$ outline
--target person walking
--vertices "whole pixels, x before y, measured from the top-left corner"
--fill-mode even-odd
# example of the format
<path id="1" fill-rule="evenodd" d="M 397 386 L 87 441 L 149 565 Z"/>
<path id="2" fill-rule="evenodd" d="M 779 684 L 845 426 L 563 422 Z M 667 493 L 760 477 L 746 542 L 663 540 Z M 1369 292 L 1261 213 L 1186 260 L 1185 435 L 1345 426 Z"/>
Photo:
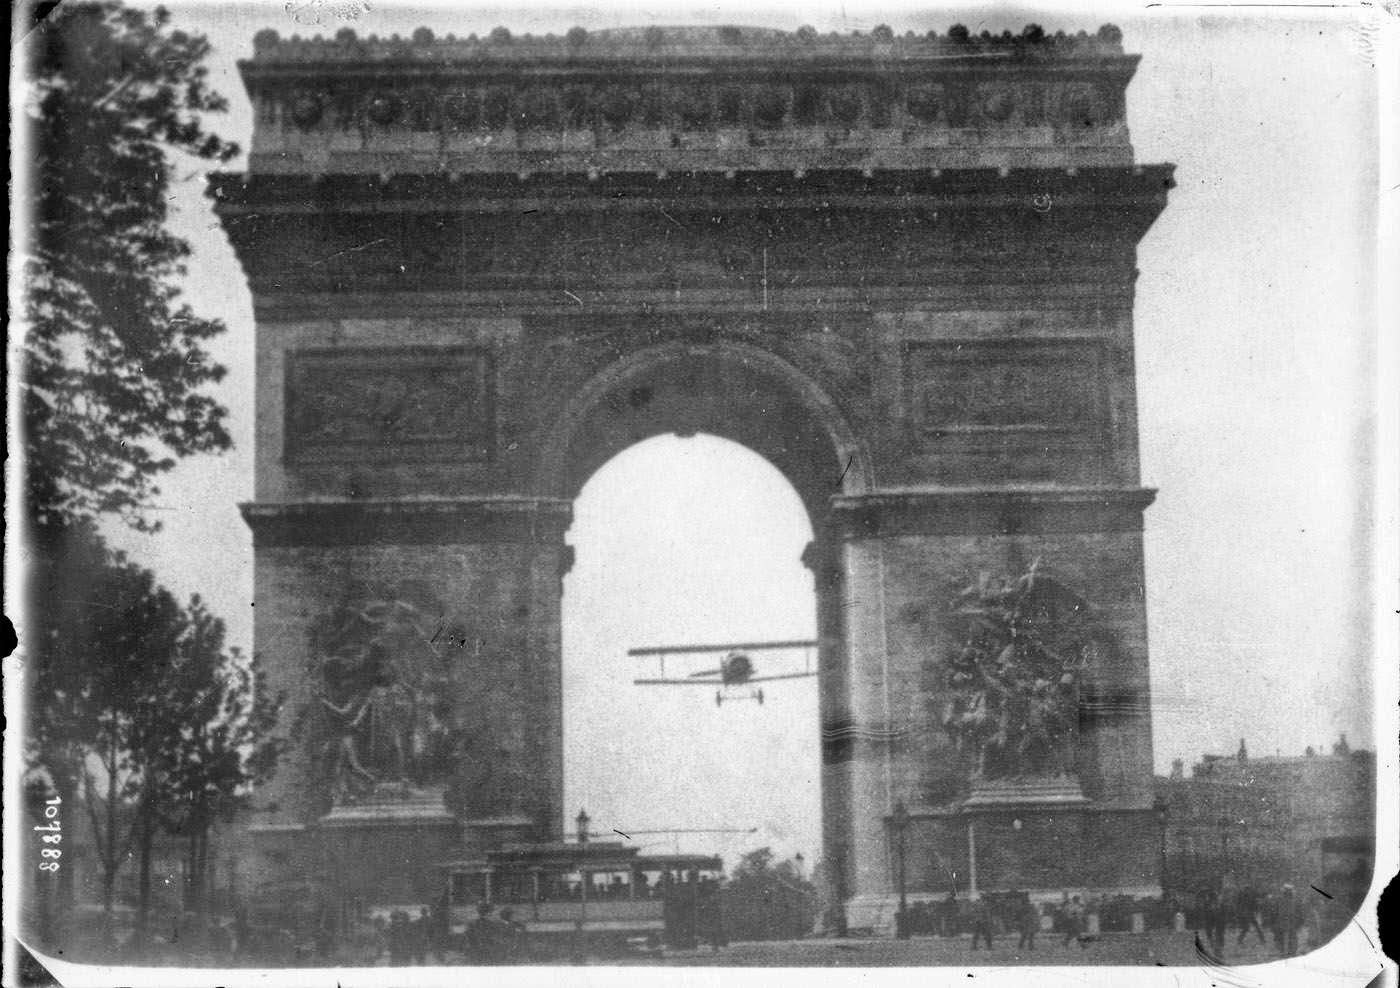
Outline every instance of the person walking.
<path id="1" fill-rule="evenodd" d="M 958 932 L 959 902 L 956 891 L 950 891 L 945 901 L 940 905 L 939 916 L 939 935 L 944 938 L 956 936 Z"/>
<path id="2" fill-rule="evenodd" d="M 1251 928 L 1255 931 L 1261 946 L 1267 939 L 1259 918 L 1260 898 L 1256 888 L 1245 884 L 1236 892 L 1236 920 L 1239 930 L 1237 945 L 1243 945 Z"/>
<path id="3" fill-rule="evenodd" d="M 1303 910 L 1295 895 L 1294 885 L 1285 883 L 1278 901 L 1276 913 L 1277 919 L 1276 936 L 1280 943 L 1281 954 L 1284 958 L 1295 956 L 1298 951 L 1298 931 L 1303 919 Z"/>
<path id="4" fill-rule="evenodd" d="M 469 930 L 468 942 L 471 956 L 469 963 L 487 966 L 498 965 L 503 962 L 506 945 L 503 925 L 492 916 L 494 909 L 493 905 L 483 902 L 478 905 L 478 917 Z"/>
<path id="5" fill-rule="evenodd" d="M 980 941 L 985 940 L 987 950 L 992 950 L 994 945 L 993 940 L 992 921 L 993 919 L 989 901 L 983 895 L 973 902 L 971 909 L 972 928 L 972 950 L 976 952 Z"/>
<path id="6" fill-rule="evenodd" d="M 391 966 L 403 966 L 407 964 L 411 957 L 410 931 L 408 914 L 401 910 L 396 910 L 391 913 L 387 936 L 389 957 Z"/>
<path id="7" fill-rule="evenodd" d="M 1225 911 L 1218 892 L 1213 889 L 1207 889 L 1201 893 L 1199 911 L 1200 932 L 1204 934 L 1207 947 L 1216 958 L 1223 957 L 1225 936 Z"/>
<path id="8" fill-rule="evenodd" d="M 1040 927 L 1041 914 L 1038 908 L 1028 897 L 1017 906 L 1018 950 L 1022 949 L 1035 950 L 1035 937 Z"/>
<path id="9" fill-rule="evenodd" d="M 1076 895 L 1062 906 L 1062 914 L 1063 926 L 1065 935 L 1063 945 L 1067 947 L 1073 940 L 1080 940 L 1081 947 L 1086 946 L 1082 940 L 1083 926 L 1083 916 L 1084 912 L 1080 897 Z"/>
<path id="10" fill-rule="evenodd" d="M 425 912 L 417 917 L 410 916 L 408 923 L 408 928 L 406 937 L 411 965 L 422 966 L 425 962 L 427 949 L 428 933 Z"/>
<path id="11" fill-rule="evenodd" d="M 518 963 L 525 949 L 526 931 L 524 924 L 514 918 L 514 910 L 508 907 L 501 910 L 499 927 L 502 940 L 501 963 L 512 964 Z"/>

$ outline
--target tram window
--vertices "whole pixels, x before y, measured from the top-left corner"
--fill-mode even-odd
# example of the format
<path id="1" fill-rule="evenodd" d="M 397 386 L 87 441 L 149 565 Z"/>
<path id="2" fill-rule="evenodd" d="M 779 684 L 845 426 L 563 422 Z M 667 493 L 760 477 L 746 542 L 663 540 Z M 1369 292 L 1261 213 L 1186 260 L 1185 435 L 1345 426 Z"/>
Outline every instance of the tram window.
<path id="1" fill-rule="evenodd" d="M 460 873 L 452 875 L 452 898 L 459 903 L 474 901 L 483 901 L 486 897 L 486 875 L 479 873 Z"/>
<path id="2" fill-rule="evenodd" d="M 497 902 L 529 902 L 532 896 L 532 882 L 530 874 L 517 871 L 501 871 L 494 875 L 493 899 Z"/>

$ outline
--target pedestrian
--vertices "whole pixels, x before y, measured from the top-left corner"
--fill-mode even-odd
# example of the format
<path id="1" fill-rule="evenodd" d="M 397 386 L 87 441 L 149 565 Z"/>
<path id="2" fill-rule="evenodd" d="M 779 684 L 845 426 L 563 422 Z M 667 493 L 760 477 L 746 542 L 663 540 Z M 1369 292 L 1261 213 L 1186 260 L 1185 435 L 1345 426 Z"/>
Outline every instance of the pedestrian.
<path id="1" fill-rule="evenodd" d="M 950 891 L 945 901 L 940 904 L 939 915 L 939 935 L 944 938 L 956 936 L 958 931 L 959 901 L 955 891 Z"/>
<path id="2" fill-rule="evenodd" d="M 478 917 L 469 931 L 469 946 L 473 963 L 484 965 L 498 965 L 504 962 L 508 945 L 509 927 L 492 917 L 493 907 L 487 903 L 480 903 L 478 907 Z"/>
<path id="3" fill-rule="evenodd" d="M 1248 885 L 1240 887 L 1236 894 L 1236 920 L 1239 927 L 1237 945 L 1243 944 L 1250 930 L 1254 930 L 1261 945 L 1266 942 L 1266 937 L 1259 918 L 1260 898 L 1256 889 Z"/>
<path id="4" fill-rule="evenodd" d="M 1303 910 L 1295 895 L 1294 885 L 1285 883 L 1277 905 L 1277 916 L 1276 937 L 1280 943 L 1280 951 L 1283 957 L 1292 957 L 1298 953 L 1298 931 L 1303 919 Z"/>
<path id="5" fill-rule="evenodd" d="M 389 923 L 382 914 L 376 914 L 373 919 L 372 926 L 372 940 L 371 945 L 372 955 L 369 966 L 377 966 L 379 959 L 390 949 L 389 930 Z"/>
<path id="6" fill-rule="evenodd" d="M 525 925 L 514 918 L 513 908 L 507 907 L 501 910 L 498 927 L 501 943 L 500 955 L 499 959 L 501 963 L 510 964 L 518 963 L 525 946 Z"/>
<path id="7" fill-rule="evenodd" d="M 1062 921 L 1065 935 L 1063 945 L 1068 947 L 1071 942 L 1082 937 L 1083 909 L 1080 898 L 1077 894 L 1067 902 L 1062 904 Z M 1081 947 L 1086 946 L 1081 939 Z"/>
<path id="8" fill-rule="evenodd" d="M 1017 949 L 1035 950 L 1035 936 L 1039 930 L 1041 918 L 1039 908 L 1027 897 L 1017 906 L 1017 926 L 1019 935 Z"/>
<path id="9" fill-rule="evenodd" d="M 431 921 L 427 908 L 422 908 L 418 917 L 411 920 L 410 927 L 409 941 L 412 963 L 420 966 L 425 964 L 432 936 L 431 927 Z"/>
<path id="10" fill-rule="evenodd" d="M 1216 958 L 1224 956 L 1225 911 L 1218 892 L 1212 889 L 1208 889 L 1201 892 L 1199 909 L 1198 932 L 1204 935 L 1206 947 Z"/>
<path id="11" fill-rule="evenodd" d="M 971 909 L 972 929 L 972 951 L 977 950 L 980 941 L 985 940 L 987 950 L 993 949 L 992 913 L 988 899 L 983 895 L 973 902 Z"/>
<path id="12" fill-rule="evenodd" d="M 251 928 L 246 904 L 240 903 L 235 910 L 233 929 L 235 943 L 234 950 L 241 955 L 248 953 L 251 939 Z"/>
<path id="13" fill-rule="evenodd" d="M 409 961 L 411 957 L 409 918 L 406 912 L 399 910 L 395 910 L 390 915 L 387 937 L 390 966 L 405 966 Z"/>

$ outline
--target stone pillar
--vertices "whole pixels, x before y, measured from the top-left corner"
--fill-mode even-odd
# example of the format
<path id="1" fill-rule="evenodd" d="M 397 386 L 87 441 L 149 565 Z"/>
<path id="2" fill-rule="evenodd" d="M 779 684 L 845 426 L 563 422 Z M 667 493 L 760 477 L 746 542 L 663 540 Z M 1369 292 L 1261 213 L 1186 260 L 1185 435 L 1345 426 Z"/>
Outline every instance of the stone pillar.
<path id="1" fill-rule="evenodd" d="M 837 542 L 828 537 L 820 537 L 806 547 L 801 560 L 813 573 L 816 598 L 820 740 L 822 755 L 823 872 L 829 902 L 844 903 L 854 886 L 853 863 L 853 814 L 851 782 L 855 744 L 852 728 L 849 684 L 846 679 L 847 659 L 845 629 L 847 607 L 846 582 Z"/>
<path id="2" fill-rule="evenodd" d="M 1152 833 L 1152 776 L 1142 572 L 1141 514 L 1153 495 L 1141 489 L 1064 489 L 1036 491 L 906 491 L 834 498 L 832 530 L 840 538 L 847 602 L 844 633 L 849 660 L 843 673 L 853 738 L 849 763 L 840 779 L 853 809 L 850 923 L 857 926 L 893 893 L 883 850 L 882 821 L 897 799 L 915 808 L 958 812 L 971 794 L 972 764 L 957 752 L 941 725 L 942 662 L 954 646 L 939 618 L 959 590 L 983 574 L 1014 577 L 1039 557 L 1088 600 L 1114 644 L 1089 671 L 1076 750 L 1077 788 L 1089 802 L 1070 814 L 1051 807 L 1018 809 L 1018 817 L 1054 819 L 1053 827 L 1027 826 L 1013 858 L 1031 863 L 1050 857 L 1059 870 L 1026 866 L 1048 885 L 1149 889 L 1157 883 L 1152 840 L 1144 838 L 1142 855 L 1132 851 L 1136 839 L 1114 835 Z M 954 861 L 967 854 L 970 869 L 975 837 L 970 819 L 957 847 L 950 843 L 919 851 Z M 979 891 L 997 890 L 996 879 L 978 864 Z M 1114 844 L 1111 852 L 1101 853 L 1104 839 Z"/>
<path id="3" fill-rule="evenodd" d="M 462 822 L 525 815 L 539 835 L 558 834 L 562 787 L 562 715 L 559 700 L 559 604 L 561 567 L 567 551 L 562 538 L 572 510 L 567 502 L 539 498 L 483 497 L 445 501 L 318 502 L 246 504 L 243 511 L 254 532 L 258 612 L 255 647 L 266 660 L 271 687 L 286 696 L 280 728 L 293 743 L 258 800 L 277 807 L 268 822 L 302 827 L 307 853 L 337 861 L 349 854 L 377 867 L 333 867 L 334 877 L 354 877 L 368 895 L 417 893 L 431 887 L 430 864 L 461 850 Z M 357 594 L 392 595 L 409 583 L 442 604 L 432 648 L 446 669 L 444 707 L 457 762 L 434 785 L 416 786 L 407 801 L 376 790 L 372 807 L 335 801 L 325 772 L 325 733 L 317 728 L 322 656 L 312 646 L 318 620 Z"/>

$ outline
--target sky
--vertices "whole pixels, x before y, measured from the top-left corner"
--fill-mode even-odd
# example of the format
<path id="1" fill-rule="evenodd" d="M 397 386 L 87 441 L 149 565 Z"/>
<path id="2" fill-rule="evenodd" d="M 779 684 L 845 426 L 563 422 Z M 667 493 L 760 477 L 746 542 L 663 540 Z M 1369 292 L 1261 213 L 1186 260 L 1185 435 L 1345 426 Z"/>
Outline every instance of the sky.
<path id="1" fill-rule="evenodd" d="M 517 33 L 657 23 L 731 23 L 825 30 L 914 29 L 1018 30 L 1028 22 L 1073 32 L 1113 20 L 1142 62 L 1128 93 L 1128 119 L 1140 163 L 1175 162 L 1178 187 L 1141 245 L 1135 321 L 1142 481 L 1160 492 L 1146 515 L 1147 596 L 1156 768 L 1234 749 L 1243 736 L 1254 754 L 1297 754 L 1347 733 L 1353 745 L 1373 746 L 1371 588 L 1377 351 L 1373 201 L 1377 184 L 1373 39 L 1358 10 L 1316 9 L 1268 18 L 1203 8 L 922 8 L 818 2 L 759 8 L 732 3 L 644 7 L 423 9 L 376 1 L 352 22 L 359 34 L 410 34 L 417 25 L 463 35 L 506 23 Z M 773 467 L 745 449 L 705 436 L 654 440 L 625 451 L 598 471 L 580 494 L 570 538 L 580 553 L 565 598 L 566 808 L 587 807 L 597 827 L 757 827 L 756 834 L 681 841 L 733 853 L 764 844 L 812 859 L 819 850 L 816 707 L 813 680 L 775 684 L 764 707 L 736 702 L 717 710 L 706 690 L 647 691 L 630 685 L 629 647 L 675 641 L 807 636 L 814 626 L 811 578 L 796 559 L 811 530 L 796 496 Z M 230 372 L 214 393 L 230 408 L 234 451 L 187 460 L 165 479 L 158 513 L 166 529 L 152 537 L 112 528 L 112 538 L 181 595 L 199 593 L 228 621 L 232 642 L 252 647 L 252 541 L 235 505 L 252 497 L 254 325 L 248 289 L 192 165 L 176 175 L 174 228 L 196 247 L 185 287 L 199 313 L 225 319 L 230 330 L 213 348 Z M 234 66 L 260 28 L 330 36 L 343 25 L 336 12 L 357 4 L 172 4 L 177 25 L 210 36 L 212 80 L 233 104 L 217 129 L 247 147 L 252 117 Z M 752 818 L 753 792 L 766 793 L 762 819 Z"/>

